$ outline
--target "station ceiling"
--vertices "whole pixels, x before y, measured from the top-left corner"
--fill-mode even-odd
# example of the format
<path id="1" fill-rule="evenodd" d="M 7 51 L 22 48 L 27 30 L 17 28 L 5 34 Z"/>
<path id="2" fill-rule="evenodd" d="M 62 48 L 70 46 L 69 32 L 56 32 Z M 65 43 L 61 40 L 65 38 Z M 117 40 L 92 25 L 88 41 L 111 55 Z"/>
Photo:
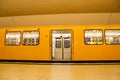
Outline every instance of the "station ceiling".
<path id="1" fill-rule="evenodd" d="M 75 13 L 117 13 L 115 12 L 119 13 L 120 11 L 120 0 L 0 0 L 0 17 L 10 16 L 14 16 L 31 15 L 35 15 L 52 14 L 58 14 Z"/>

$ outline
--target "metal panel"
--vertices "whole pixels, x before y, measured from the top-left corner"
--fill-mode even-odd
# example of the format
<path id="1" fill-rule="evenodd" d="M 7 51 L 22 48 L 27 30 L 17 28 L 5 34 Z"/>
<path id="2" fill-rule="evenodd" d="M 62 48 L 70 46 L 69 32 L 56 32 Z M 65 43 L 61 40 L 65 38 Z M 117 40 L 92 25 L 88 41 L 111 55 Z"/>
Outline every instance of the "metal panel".
<path id="1" fill-rule="evenodd" d="M 71 38 L 69 37 L 65 37 L 64 40 L 64 59 L 69 60 L 71 59 Z"/>
<path id="2" fill-rule="evenodd" d="M 68 60 L 71 60 L 71 31 L 69 30 L 53 30 L 52 33 L 52 60 L 62 61 L 66 60 L 64 61 Z"/>

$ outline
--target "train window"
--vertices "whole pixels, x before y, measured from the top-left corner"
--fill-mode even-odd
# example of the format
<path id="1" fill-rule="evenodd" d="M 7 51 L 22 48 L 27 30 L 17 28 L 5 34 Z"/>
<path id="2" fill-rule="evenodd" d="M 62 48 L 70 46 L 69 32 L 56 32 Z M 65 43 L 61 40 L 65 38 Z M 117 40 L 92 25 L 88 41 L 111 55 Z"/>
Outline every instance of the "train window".
<path id="1" fill-rule="evenodd" d="M 107 44 L 120 44 L 120 30 L 105 30 L 106 45 Z"/>
<path id="2" fill-rule="evenodd" d="M 32 46 L 37 45 L 39 45 L 39 31 L 24 31 L 23 34 L 23 39 L 22 44 L 25 45 L 29 45 L 27 46 L 31 45 L 30 46 L 34 45 Z"/>
<path id="3" fill-rule="evenodd" d="M 94 45 L 104 44 L 103 43 L 103 41 L 102 30 L 85 30 L 84 39 L 85 44 Z"/>
<path id="4" fill-rule="evenodd" d="M 16 46 L 20 45 L 20 34 L 22 33 L 15 31 L 17 32 L 10 31 L 8 32 L 6 32 L 6 36 L 5 43 L 7 46 Z"/>
<path id="5" fill-rule="evenodd" d="M 70 39 L 71 38 L 68 37 L 64 38 L 64 48 L 70 48 Z"/>
<path id="6" fill-rule="evenodd" d="M 56 48 L 61 48 L 61 38 L 56 38 Z"/>

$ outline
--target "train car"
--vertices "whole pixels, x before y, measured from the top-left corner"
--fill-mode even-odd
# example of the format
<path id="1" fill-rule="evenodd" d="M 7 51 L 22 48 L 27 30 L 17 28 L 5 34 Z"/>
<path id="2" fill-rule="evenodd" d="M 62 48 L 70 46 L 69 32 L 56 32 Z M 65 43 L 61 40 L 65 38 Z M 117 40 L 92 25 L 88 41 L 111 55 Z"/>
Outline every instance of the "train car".
<path id="1" fill-rule="evenodd" d="M 21 27 L 8 27 L 0 28 L 0 60 L 23 60 L 44 61 L 88 61 L 111 60 L 120 61 L 120 25 L 74 25 L 69 26 L 65 25 L 67 26 L 41 26 Z"/>

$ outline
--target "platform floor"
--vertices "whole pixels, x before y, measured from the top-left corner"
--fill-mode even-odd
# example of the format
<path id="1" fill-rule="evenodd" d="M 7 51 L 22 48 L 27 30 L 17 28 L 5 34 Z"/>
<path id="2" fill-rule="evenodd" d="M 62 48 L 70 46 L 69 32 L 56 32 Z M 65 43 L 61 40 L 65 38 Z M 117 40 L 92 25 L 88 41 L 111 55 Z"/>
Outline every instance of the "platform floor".
<path id="1" fill-rule="evenodd" d="M 68 64 L 66 63 L 62 64 L 58 63 L 52 64 L 41 64 L 27 63 L 29 64 L 23 63 L 0 63 L 0 80 L 120 80 L 120 64 L 108 64 L 110 65 L 102 64 L 99 65 L 98 63 L 97 65 L 95 64 L 89 65 L 91 64 Z"/>

